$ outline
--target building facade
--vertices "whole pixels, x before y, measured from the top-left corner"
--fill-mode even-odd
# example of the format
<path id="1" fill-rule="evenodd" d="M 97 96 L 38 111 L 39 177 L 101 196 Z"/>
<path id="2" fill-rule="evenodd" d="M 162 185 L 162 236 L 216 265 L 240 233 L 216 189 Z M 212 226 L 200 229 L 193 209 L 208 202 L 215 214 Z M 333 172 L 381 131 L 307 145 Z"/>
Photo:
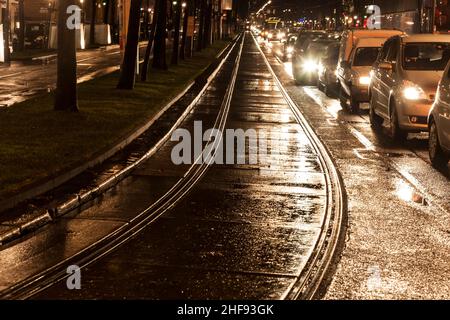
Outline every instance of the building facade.
<path id="1" fill-rule="evenodd" d="M 362 20 L 372 13 L 367 9 L 371 5 L 375 5 L 380 8 L 381 28 L 394 28 L 403 30 L 409 33 L 421 33 L 444 32 L 448 32 L 450 28 L 450 10 L 448 0 L 404 0 L 400 1 L 384 0 L 354 0 L 347 4 L 348 8 L 352 9 L 354 14 L 358 15 Z"/>

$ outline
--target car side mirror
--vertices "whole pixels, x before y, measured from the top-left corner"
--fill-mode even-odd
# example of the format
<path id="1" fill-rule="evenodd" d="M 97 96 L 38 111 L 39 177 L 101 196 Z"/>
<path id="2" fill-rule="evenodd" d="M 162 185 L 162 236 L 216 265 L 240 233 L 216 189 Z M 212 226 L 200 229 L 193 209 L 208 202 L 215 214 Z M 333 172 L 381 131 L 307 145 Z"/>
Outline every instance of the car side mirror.
<path id="1" fill-rule="evenodd" d="M 390 71 L 391 71 L 395 68 L 393 68 L 393 64 L 388 62 L 382 62 L 379 64 L 379 68 L 383 70 Z"/>

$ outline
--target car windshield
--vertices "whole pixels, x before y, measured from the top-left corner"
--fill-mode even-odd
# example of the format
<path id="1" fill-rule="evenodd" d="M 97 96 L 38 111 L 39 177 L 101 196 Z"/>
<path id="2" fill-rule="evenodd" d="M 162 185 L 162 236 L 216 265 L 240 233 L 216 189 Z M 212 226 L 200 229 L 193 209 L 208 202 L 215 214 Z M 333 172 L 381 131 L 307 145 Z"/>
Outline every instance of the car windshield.
<path id="1" fill-rule="evenodd" d="M 319 59 L 324 56 L 326 55 L 328 46 L 332 43 L 328 41 L 317 41 L 315 42 L 311 42 L 308 48 L 307 49 L 308 54 L 313 57 L 317 59 Z"/>
<path id="2" fill-rule="evenodd" d="M 357 49 L 355 55 L 353 63 L 353 66 L 372 66 L 375 62 L 378 56 L 380 49 L 379 47 L 362 47 Z"/>
<path id="3" fill-rule="evenodd" d="M 437 70 L 441 71 L 445 69 L 450 58 L 450 43 L 409 43 L 404 46 L 403 53 L 403 66 L 405 70 Z"/>
<path id="4" fill-rule="evenodd" d="M 306 49 L 311 41 L 322 39 L 326 39 L 326 37 L 327 35 L 323 33 L 303 33 L 305 34 L 300 34 L 298 38 L 297 39 L 295 46 L 300 49 Z"/>

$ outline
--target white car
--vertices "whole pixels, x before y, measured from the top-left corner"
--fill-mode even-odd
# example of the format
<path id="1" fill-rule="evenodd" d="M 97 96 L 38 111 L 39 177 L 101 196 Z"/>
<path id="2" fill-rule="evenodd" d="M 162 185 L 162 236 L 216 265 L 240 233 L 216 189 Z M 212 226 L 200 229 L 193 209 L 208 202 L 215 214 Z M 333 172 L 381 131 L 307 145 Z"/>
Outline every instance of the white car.
<path id="1" fill-rule="evenodd" d="M 430 111 L 428 119 L 428 125 L 430 133 L 429 144 L 429 153 L 430 159 L 434 167 L 438 168 L 442 168 L 446 166 L 450 159 L 450 62 L 444 72 L 444 73 L 437 90 L 436 99 Z"/>

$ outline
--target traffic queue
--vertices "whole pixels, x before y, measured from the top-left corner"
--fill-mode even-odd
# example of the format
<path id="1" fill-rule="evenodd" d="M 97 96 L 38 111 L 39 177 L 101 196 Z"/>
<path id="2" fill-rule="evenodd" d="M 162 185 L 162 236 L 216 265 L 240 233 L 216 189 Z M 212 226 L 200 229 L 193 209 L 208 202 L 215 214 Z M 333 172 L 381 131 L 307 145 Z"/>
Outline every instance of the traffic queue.
<path id="1" fill-rule="evenodd" d="M 374 130 L 380 130 L 383 126 L 387 127 L 389 136 L 396 141 L 405 141 L 409 133 L 429 131 L 429 153 L 432 164 L 439 169 L 446 166 L 450 158 L 450 34 L 407 34 L 399 30 L 375 29 L 349 29 L 342 32 L 318 30 L 302 30 L 291 33 L 282 30 L 283 39 L 276 39 L 283 42 L 283 60 L 292 60 L 292 73 L 297 85 L 316 86 L 326 94 L 338 98 L 343 109 L 350 113 L 359 113 L 361 103 L 368 103 L 370 123 Z M 272 33 L 275 34 L 277 29 L 273 27 Z"/>

